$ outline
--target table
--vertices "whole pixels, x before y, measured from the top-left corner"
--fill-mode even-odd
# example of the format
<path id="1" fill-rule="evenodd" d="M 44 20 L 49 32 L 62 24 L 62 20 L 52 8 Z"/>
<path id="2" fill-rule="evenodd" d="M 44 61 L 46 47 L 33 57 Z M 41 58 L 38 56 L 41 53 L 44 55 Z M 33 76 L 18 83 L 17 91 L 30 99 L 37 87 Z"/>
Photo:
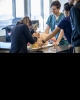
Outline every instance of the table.
<path id="1" fill-rule="evenodd" d="M 43 49 L 35 50 L 30 50 L 29 49 L 30 53 L 35 53 L 33 52 L 40 53 L 38 52 L 49 53 L 69 53 L 69 49 L 68 46 L 60 45 L 62 46 L 52 47 L 48 47 Z M 9 53 L 10 47 L 11 47 L 11 43 L 4 42 L 0 42 L 0 53 Z"/>

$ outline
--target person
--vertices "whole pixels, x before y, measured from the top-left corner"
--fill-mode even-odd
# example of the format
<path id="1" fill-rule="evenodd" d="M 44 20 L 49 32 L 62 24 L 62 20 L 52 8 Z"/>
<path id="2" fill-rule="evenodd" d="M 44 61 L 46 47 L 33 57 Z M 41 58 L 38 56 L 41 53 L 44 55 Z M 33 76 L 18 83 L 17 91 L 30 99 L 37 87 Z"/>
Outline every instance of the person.
<path id="1" fill-rule="evenodd" d="M 74 5 L 71 10 L 71 19 L 72 31 L 71 42 L 72 40 L 73 53 L 80 53 L 80 0 L 68 0 L 70 4 L 73 4 Z"/>
<path id="2" fill-rule="evenodd" d="M 47 41 L 57 34 L 57 31 L 58 33 L 61 29 L 65 32 L 62 33 L 61 32 L 58 40 L 57 43 L 58 41 L 58 45 L 63 35 L 63 33 L 70 44 L 71 44 L 71 35 L 72 31 L 70 19 L 70 9 L 71 9 L 73 5 L 70 6 L 69 3 L 65 3 L 64 6 L 64 12 L 65 18 L 61 21 L 60 22 L 55 30 L 46 38 L 44 38 L 46 39 L 41 41 L 43 42 L 39 43 L 39 46 L 43 46 L 46 41 Z"/>
<path id="3" fill-rule="evenodd" d="M 70 21 L 70 9 L 74 6 L 73 5 L 69 5 L 69 2 L 68 2 L 64 4 L 64 10 L 63 11 L 66 18 L 69 19 L 68 21 Z M 63 26 L 62 27 L 63 23 L 60 23 L 58 26 L 59 28 L 63 29 L 62 32 L 63 30 L 63 32 L 60 33 L 58 38 L 56 42 L 53 43 L 54 47 L 55 46 L 59 45 L 59 43 L 61 40 L 63 36 L 64 35 L 66 35 L 68 32 L 68 31 L 67 32 L 66 34 L 64 32 L 64 29 L 65 28 L 62 28 Z M 70 33 L 71 30 L 71 26 L 69 22 L 70 27 L 66 30 L 68 30 L 69 30 L 70 35 L 69 33 L 69 36 L 68 36 L 64 36 L 67 37 L 68 43 L 70 44 L 69 47 L 71 47 L 71 31 Z"/>
<path id="4" fill-rule="evenodd" d="M 27 17 L 24 17 L 21 21 L 17 22 L 16 27 L 14 27 L 13 31 L 12 29 L 11 38 L 11 48 L 9 53 L 28 53 L 27 45 L 28 41 L 30 44 L 34 44 L 37 40 L 39 37 L 39 36 L 37 33 L 35 36 L 35 33 L 33 38 L 32 36 L 29 29 L 29 21 L 30 21 L 29 17 L 25 16 Z"/>
<path id="5" fill-rule="evenodd" d="M 50 15 L 46 23 L 47 24 L 46 28 L 44 32 L 47 34 L 49 33 L 49 32 L 51 28 L 51 32 L 55 29 L 61 20 L 65 17 L 63 13 L 61 11 L 60 13 L 61 3 L 60 2 L 55 0 L 55 1 L 52 2 L 50 7 L 51 7 L 52 14 Z M 58 32 L 55 37 L 51 38 L 51 41 L 57 42 L 56 41 L 58 38 L 60 32 Z M 66 40 L 63 38 L 65 37 L 63 37 L 60 42 L 60 45 L 62 45 L 66 44 Z M 62 32 L 62 31 L 61 30 L 61 32 Z"/>

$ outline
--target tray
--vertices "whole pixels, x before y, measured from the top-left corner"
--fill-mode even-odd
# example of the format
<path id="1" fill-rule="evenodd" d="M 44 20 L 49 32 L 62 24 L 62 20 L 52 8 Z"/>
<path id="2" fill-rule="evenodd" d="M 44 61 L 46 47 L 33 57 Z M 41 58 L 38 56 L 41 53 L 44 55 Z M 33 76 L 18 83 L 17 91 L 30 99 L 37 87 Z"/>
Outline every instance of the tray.
<path id="1" fill-rule="evenodd" d="M 38 48 L 30 48 L 30 49 L 32 49 L 32 50 L 40 50 L 40 49 L 44 49 L 44 48 L 52 47 L 54 45 L 50 44 Z M 28 48 L 29 48 L 29 47 Z"/>

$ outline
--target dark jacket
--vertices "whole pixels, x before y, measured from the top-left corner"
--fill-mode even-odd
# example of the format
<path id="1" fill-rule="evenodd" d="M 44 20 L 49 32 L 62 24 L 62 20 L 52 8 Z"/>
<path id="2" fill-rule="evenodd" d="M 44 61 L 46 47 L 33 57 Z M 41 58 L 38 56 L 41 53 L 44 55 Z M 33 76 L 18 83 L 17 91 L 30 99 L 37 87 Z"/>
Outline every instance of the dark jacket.
<path id="1" fill-rule="evenodd" d="M 28 25 L 22 24 L 21 24 L 17 26 L 12 30 L 11 37 L 11 46 L 10 53 L 27 53 L 28 52 L 27 48 L 27 44 L 29 41 L 30 44 L 34 44 L 37 40 L 37 38 L 35 37 L 33 38 L 28 27 L 26 26 Z"/>
<path id="2" fill-rule="evenodd" d="M 78 2 L 77 2 L 75 6 L 72 7 L 71 12 L 71 18 L 72 32 L 72 37 L 71 35 L 72 44 L 75 48 L 76 47 L 80 46 L 80 1 Z"/>

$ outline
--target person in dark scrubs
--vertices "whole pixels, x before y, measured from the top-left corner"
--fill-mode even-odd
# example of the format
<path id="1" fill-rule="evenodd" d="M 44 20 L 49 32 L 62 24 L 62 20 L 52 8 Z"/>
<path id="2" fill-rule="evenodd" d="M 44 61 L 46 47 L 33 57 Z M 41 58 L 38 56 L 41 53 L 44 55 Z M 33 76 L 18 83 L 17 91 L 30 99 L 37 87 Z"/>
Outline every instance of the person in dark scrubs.
<path id="1" fill-rule="evenodd" d="M 72 31 L 70 19 L 70 9 L 71 9 L 73 5 L 69 5 L 69 3 L 65 3 L 67 4 L 64 4 L 64 12 L 65 18 L 62 20 L 60 22 L 55 30 L 44 40 L 43 39 L 41 43 L 39 43 L 39 46 L 43 46 L 43 44 L 54 36 L 62 29 L 64 32 L 64 34 L 69 43 L 71 44 L 71 35 Z M 58 41 L 57 40 L 58 44 L 56 45 L 58 45 L 63 36 L 63 34 L 60 34 Z M 66 18 L 66 16 L 67 16 L 67 17 Z"/>
<path id="2" fill-rule="evenodd" d="M 29 17 L 25 16 L 27 17 L 25 17 L 15 25 L 17 26 L 12 30 L 11 37 L 11 48 L 9 53 L 28 53 L 27 47 L 27 43 L 34 44 L 36 42 L 37 42 L 38 37 L 39 39 L 39 34 L 34 34 L 34 37 L 32 37 L 32 36 L 29 29 L 29 21 L 30 21 Z"/>

